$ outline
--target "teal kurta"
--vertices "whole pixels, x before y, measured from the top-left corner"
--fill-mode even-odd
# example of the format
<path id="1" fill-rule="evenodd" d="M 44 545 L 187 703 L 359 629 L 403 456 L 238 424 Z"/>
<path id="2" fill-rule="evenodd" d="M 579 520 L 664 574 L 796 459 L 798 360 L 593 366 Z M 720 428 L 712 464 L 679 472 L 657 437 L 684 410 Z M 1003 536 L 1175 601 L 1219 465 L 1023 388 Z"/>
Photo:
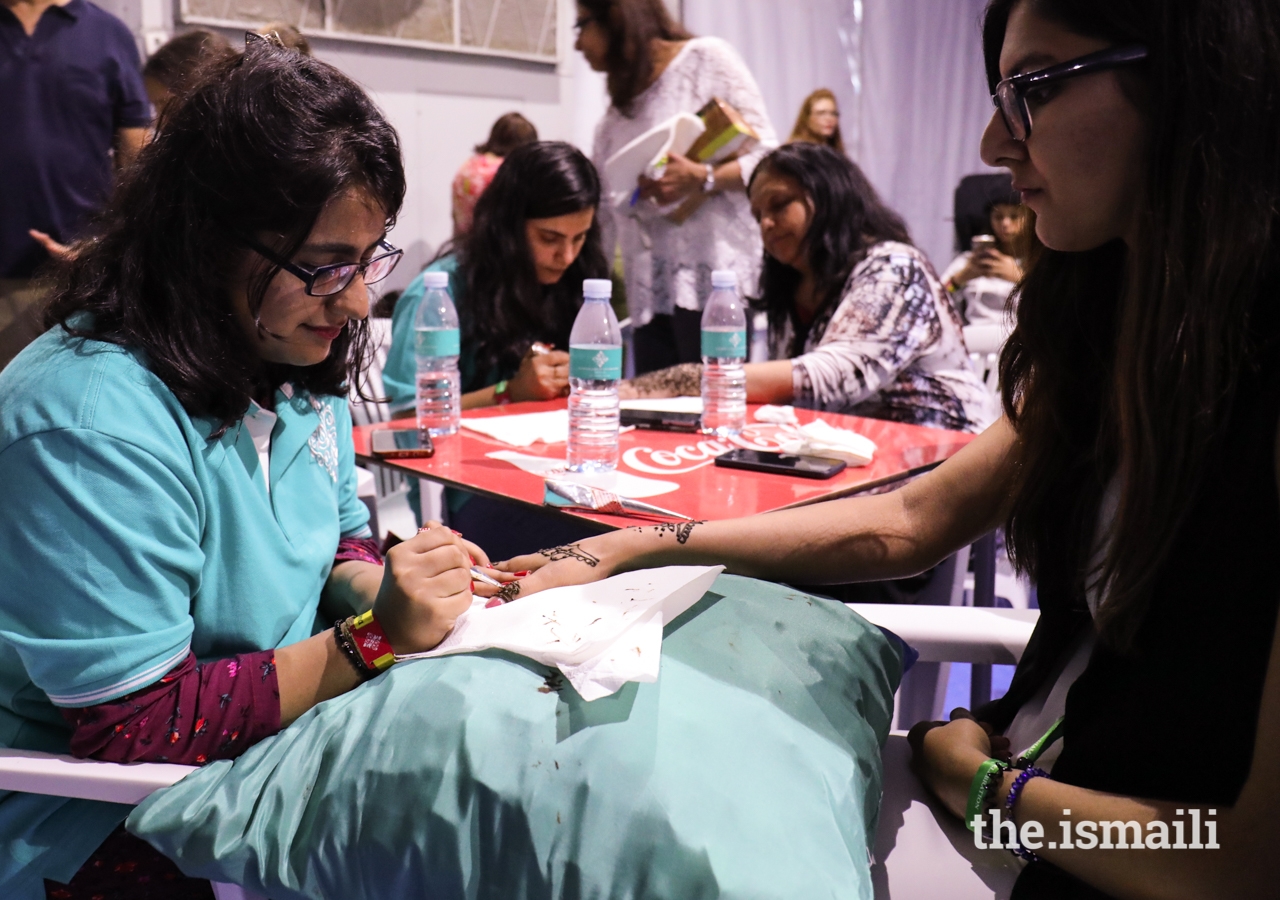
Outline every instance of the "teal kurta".
<path id="1" fill-rule="evenodd" d="M 368 512 L 357 496 L 349 411 L 344 398 L 318 397 L 285 386 L 276 396 L 268 491 L 252 437 L 242 421 L 211 442 L 212 421 L 190 418 L 172 392 L 143 364 L 138 353 L 106 343 L 75 340 L 57 327 L 31 344 L 0 375 L 0 479 L 6 495 L 0 514 L 0 746 L 66 752 L 70 730 L 55 707 L 83 707 L 111 700 L 155 682 L 191 650 L 201 661 L 290 644 L 313 634 L 320 595 L 341 536 L 368 535 Z M 0 791 L 0 897 L 44 897 L 42 877 L 66 881 L 126 814 L 125 806 Z"/>
<path id="2" fill-rule="evenodd" d="M 392 341 L 383 372 L 383 383 L 393 411 L 411 409 L 415 403 L 416 361 L 414 351 L 414 324 L 418 308 L 425 294 L 424 280 L 421 274 L 410 283 L 396 303 L 392 324 Z M 479 372 L 473 349 L 464 339 L 461 347 L 459 366 L 463 394 L 515 377 L 518 367 L 505 370 L 498 367 L 486 372 Z M 466 316 L 466 299 L 456 256 L 448 255 L 432 263 L 424 271 L 443 271 L 449 274 L 449 289 L 460 317 Z"/>

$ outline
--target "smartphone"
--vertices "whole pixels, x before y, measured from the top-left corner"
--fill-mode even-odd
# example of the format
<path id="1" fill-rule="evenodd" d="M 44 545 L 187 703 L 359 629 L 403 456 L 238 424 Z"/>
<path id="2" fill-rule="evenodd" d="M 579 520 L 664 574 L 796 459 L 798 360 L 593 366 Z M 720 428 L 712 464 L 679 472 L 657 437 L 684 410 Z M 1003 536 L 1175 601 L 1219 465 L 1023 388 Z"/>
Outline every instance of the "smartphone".
<path id="1" fill-rule="evenodd" d="M 988 250 L 995 249 L 997 242 L 995 237 L 991 235 L 982 234 L 973 236 L 971 240 L 971 251 L 976 254 Z"/>
<path id="2" fill-rule="evenodd" d="M 625 426 L 632 426 L 642 429 L 684 432 L 698 432 L 701 426 L 701 417 L 698 413 L 662 411 L 624 408 L 620 412 L 620 425 Z"/>
<path id="3" fill-rule="evenodd" d="M 388 459 L 403 458 L 421 458 L 433 456 L 435 448 L 428 432 L 415 428 L 408 429 L 384 429 L 373 432 L 372 439 L 372 454 Z"/>
<path id="4" fill-rule="evenodd" d="M 788 454 L 739 448 L 715 457 L 715 465 L 725 467 L 819 479 L 829 479 L 848 467 L 845 461 L 831 458 Z"/>

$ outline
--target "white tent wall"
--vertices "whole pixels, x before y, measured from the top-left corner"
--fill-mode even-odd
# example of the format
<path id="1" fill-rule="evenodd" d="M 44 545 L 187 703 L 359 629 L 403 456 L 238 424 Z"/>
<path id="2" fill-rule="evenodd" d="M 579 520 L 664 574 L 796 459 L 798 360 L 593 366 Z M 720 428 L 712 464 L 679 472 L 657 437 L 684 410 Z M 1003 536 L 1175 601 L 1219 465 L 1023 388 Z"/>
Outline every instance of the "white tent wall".
<path id="1" fill-rule="evenodd" d="M 738 49 L 760 85 L 775 127 L 783 138 L 789 133 L 804 97 L 819 86 L 831 89 L 839 100 L 846 146 L 888 204 L 905 217 L 915 241 L 941 270 L 953 256 L 952 196 L 962 175 L 989 170 L 978 156 L 979 139 L 991 113 L 980 46 L 980 19 L 987 0 L 683 0 L 684 25 L 694 34 L 722 36 Z"/>
<path id="2" fill-rule="evenodd" d="M 557 35 L 560 63 L 548 64 L 430 49 L 336 39 L 308 34 L 316 57 L 332 63 L 365 87 L 401 136 L 409 190 L 391 241 L 406 249 L 406 259 L 386 283 L 386 290 L 404 287 L 452 233 L 450 187 L 455 172 L 477 144 L 484 141 L 495 118 L 514 110 L 532 120 L 542 138 L 577 142 L 589 153 L 595 125 L 607 106 L 602 78 L 591 71 L 573 48 L 574 0 L 557 0 Z M 180 23 L 172 0 L 96 0 L 100 6 L 124 20 L 138 38 L 141 50 L 189 27 Z M 218 29 L 238 43 L 243 36 L 230 29 Z"/>
<path id="3" fill-rule="evenodd" d="M 979 20 L 986 0 L 666 0 L 693 33 L 724 37 L 738 49 L 758 79 L 776 129 L 785 137 L 805 96 L 817 86 L 831 87 L 840 101 L 847 145 L 889 204 L 904 215 L 915 239 L 940 269 L 952 257 L 952 192 L 961 175 L 986 170 L 978 158 L 978 141 L 990 114 L 979 41 Z M 560 63 L 552 65 L 442 51 L 312 37 L 316 55 L 336 65 L 367 87 L 402 136 L 410 188 L 393 240 L 407 249 L 406 261 L 388 282 L 388 288 L 402 287 L 451 233 L 449 185 L 455 171 L 500 114 L 516 109 L 533 121 L 543 138 L 570 140 L 589 152 L 595 125 L 607 106 L 602 76 L 591 71 L 573 48 L 574 0 L 558 0 L 557 23 Z M 131 26 L 142 47 L 156 44 L 184 27 L 176 19 L 177 0 L 97 0 Z"/>

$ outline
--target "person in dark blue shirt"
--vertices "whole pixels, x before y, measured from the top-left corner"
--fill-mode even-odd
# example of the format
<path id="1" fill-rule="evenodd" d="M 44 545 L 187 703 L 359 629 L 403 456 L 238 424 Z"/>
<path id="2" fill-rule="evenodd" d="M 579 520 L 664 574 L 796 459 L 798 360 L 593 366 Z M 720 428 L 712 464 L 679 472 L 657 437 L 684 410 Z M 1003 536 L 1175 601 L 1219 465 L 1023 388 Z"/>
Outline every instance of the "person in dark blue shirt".
<path id="1" fill-rule="evenodd" d="M 140 73 L 140 58 L 132 35 L 124 23 L 86 0 L 0 0 L 0 194 L 4 199 L 0 206 L 0 368 L 39 333 L 35 311 L 43 294 L 30 278 L 49 257 L 45 241 L 68 243 L 76 238 L 90 216 L 107 200 L 116 171 L 129 163 L 143 142 L 152 114 Z"/>

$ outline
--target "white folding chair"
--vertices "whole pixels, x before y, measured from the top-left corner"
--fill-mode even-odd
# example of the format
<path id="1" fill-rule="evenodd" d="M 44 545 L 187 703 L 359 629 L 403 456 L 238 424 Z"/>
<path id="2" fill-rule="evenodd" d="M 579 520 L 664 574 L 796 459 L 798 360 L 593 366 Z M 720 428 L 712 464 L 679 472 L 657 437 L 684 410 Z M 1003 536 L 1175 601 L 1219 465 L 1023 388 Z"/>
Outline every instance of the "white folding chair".
<path id="1" fill-rule="evenodd" d="M 873 880 L 876 900 L 1001 900 L 1008 897 L 1022 865 L 1007 851 L 979 850 L 964 825 L 930 796 L 909 767 L 910 753 L 904 731 L 893 731 L 882 750 L 883 790 L 873 853 Z M 853 609 L 872 622 L 896 633 L 920 653 L 920 662 L 966 662 L 977 665 L 1017 663 L 1040 615 L 1037 610 L 980 607 L 873 604 L 850 604 Z"/>
<path id="2" fill-rule="evenodd" d="M 998 382 L 999 378 L 998 365 L 1000 352 L 1010 332 L 1005 324 L 985 324 L 965 325 L 963 332 L 965 343 L 969 353 L 970 362 L 975 372 L 993 392 L 999 389 Z"/>
<path id="3" fill-rule="evenodd" d="M 191 766 L 161 763 L 118 764 L 31 751 L 0 748 L 0 789 L 132 805 L 140 802 L 156 790 L 172 785 L 196 769 Z M 267 900 L 259 895 L 232 884 L 214 883 L 213 889 L 216 900 Z"/>

